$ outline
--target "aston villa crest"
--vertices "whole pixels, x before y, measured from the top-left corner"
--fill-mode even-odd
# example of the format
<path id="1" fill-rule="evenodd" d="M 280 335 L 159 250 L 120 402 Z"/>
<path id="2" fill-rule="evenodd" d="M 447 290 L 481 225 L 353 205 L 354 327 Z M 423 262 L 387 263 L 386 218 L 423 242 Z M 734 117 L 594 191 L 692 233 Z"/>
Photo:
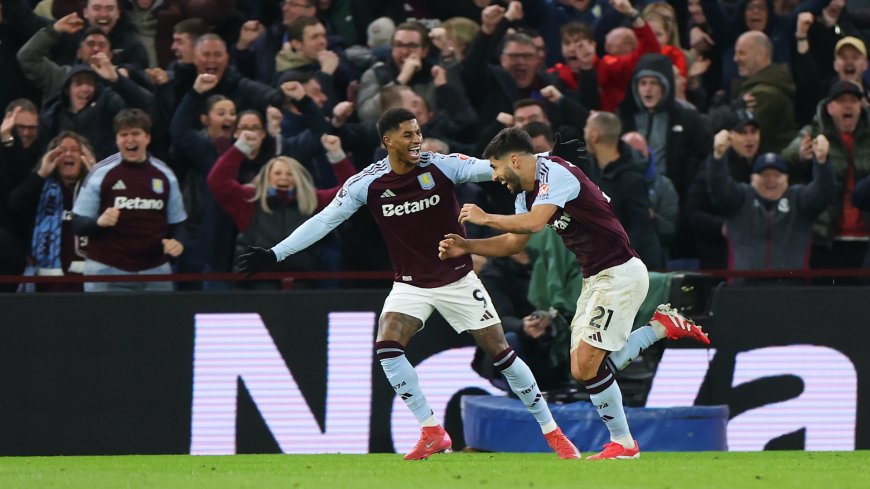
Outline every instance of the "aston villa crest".
<path id="1" fill-rule="evenodd" d="M 431 172 L 426 172 L 418 176 L 418 180 L 423 190 L 430 190 L 435 187 L 435 183 Z"/>

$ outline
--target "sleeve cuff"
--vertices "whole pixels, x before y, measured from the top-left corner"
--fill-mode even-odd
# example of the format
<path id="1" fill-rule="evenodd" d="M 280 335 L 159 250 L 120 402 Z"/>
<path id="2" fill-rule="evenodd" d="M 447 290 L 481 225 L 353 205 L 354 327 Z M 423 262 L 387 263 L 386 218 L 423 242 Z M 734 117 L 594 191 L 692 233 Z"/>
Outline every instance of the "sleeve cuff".
<path id="1" fill-rule="evenodd" d="M 335 164 L 340 162 L 346 158 L 346 153 L 341 150 L 335 153 L 327 152 L 327 159 L 331 164 Z"/>
<path id="2" fill-rule="evenodd" d="M 236 148 L 247 156 L 250 157 L 252 150 L 252 148 L 248 145 L 240 138 L 241 139 L 237 139 L 233 146 L 236 147 Z"/>

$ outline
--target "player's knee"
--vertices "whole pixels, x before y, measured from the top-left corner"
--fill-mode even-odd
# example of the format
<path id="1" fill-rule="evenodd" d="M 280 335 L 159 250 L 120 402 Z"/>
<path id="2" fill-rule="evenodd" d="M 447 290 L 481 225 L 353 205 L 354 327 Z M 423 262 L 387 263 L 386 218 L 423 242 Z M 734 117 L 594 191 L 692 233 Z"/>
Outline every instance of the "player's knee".
<path id="1" fill-rule="evenodd" d="M 396 341 L 406 346 L 411 337 L 421 328 L 422 324 L 416 324 L 407 320 L 407 316 L 395 313 L 385 313 L 380 317 L 377 337 L 376 341 Z"/>
<path id="2" fill-rule="evenodd" d="M 471 334 L 477 343 L 490 357 L 494 358 L 509 349 L 510 346 L 505 337 L 504 333 L 500 324 L 477 330 L 471 330 Z"/>
<path id="3" fill-rule="evenodd" d="M 572 375 L 575 380 L 582 382 L 595 378 L 604 363 L 603 359 L 591 357 L 581 357 L 572 363 Z"/>

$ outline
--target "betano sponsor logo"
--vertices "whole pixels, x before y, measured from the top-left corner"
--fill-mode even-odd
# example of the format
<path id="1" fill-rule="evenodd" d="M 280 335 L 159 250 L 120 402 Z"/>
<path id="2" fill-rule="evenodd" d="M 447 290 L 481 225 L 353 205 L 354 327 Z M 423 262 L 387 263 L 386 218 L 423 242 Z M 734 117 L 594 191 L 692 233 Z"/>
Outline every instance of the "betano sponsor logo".
<path id="1" fill-rule="evenodd" d="M 430 197 L 415 201 L 410 201 L 399 204 L 382 204 L 382 210 L 384 217 L 398 216 L 416 213 L 424 210 L 436 205 L 440 202 L 440 196 L 436 194 Z"/>
<path id="2" fill-rule="evenodd" d="M 130 198 L 120 196 L 115 198 L 114 205 L 117 209 L 140 210 L 162 210 L 164 207 L 164 200 L 160 199 L 150 199 L 138 197 Z"/>

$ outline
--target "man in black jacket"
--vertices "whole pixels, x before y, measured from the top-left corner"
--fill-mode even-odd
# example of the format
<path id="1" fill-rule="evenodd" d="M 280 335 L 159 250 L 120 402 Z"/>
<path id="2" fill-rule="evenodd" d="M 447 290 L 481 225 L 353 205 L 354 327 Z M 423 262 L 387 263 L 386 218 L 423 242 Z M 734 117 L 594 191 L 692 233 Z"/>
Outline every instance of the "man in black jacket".
<path id="1" fill-rule="evenodd" d="M 625 229 L 632 245 L 648 268 L 659 269 L 664 267 L 661 245 L 653 220 L 647 185 L 640 167 L 635 163 L 630 147 L 620 140 L 621 124 L 617 116 L 608 112 L 593 111 L 587 120 L 584 130 L 584 138 L 592 161 L 591 176 L 605 194 L 612 199 L 611 204 L 616 216 Z"/>
<path id="2" fill-rule="evenodd" d="M 38 115 L 36 106 L 28 99 L 16 99 L 9 103 L 0 124 L 0 275 L 20 275 L 24 269 L 29 240 L 28 231 L 28 223 L 20 219 L 15 219 L 9 209 L 9 196 L 11 191 L 27 177 L 39 160 L 44 146 L 38 142 Z M 0 292 L 14 292 L 17 286 L 13 284 L 0 286 Z"/>
<path id="3" fill-rule="evenodd" d="M 727 231 L 723 215 L 714 209 L 708 189 L 707 172 L 702 170 L 697 173 L 688 191 L 683 211 L 688 226 L 694 238 L 695 254 L 699 259 L 701 269 L 724 269 L 727 265 L 727 245 L 726 241 Z M 706 159 L 705 167 L 709 166 L 714 158 L 723 159 L 726 163 L 731 178 L 739 183 L 749 183 L 753 163 L 758 155 L 761 142 L 761 131 L 760 124 L 749 111 L 742 109 L 735 112 L 728 112 L 719 125 L 719 130 L 729 130 L 731 144 L 723 154 L 719 155 L 714 152 Z"/>

